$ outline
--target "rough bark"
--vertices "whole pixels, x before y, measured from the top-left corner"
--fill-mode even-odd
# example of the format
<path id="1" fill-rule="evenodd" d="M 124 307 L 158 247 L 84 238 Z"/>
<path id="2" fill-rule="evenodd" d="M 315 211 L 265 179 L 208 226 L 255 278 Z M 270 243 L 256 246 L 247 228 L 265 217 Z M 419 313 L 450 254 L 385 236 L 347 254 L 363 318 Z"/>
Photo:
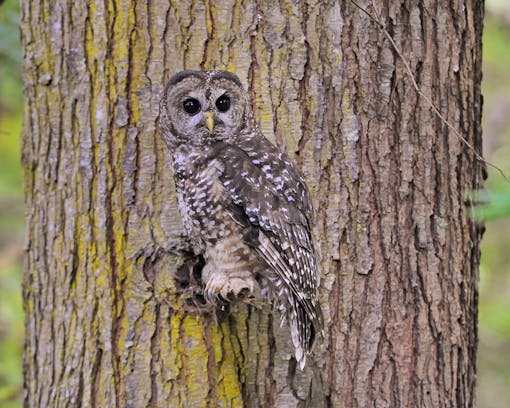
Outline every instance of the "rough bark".
<path id="1" fill-rule="evenodd" d="M 23 290 L 26 314 L 25 375 L 26 407 L 216 407 L 412 407 L 473 406 L 477 347 L 477 289 L 480 231 L 470 218 L 469 192 L 480 187 L 484 171 L 473 154 L 417 94 L 399 56 L 379 27 L 349 1 L 222 1 L 218 0 L 69 2 L 35 0 L 22 3 L 22 28 L 26 106 L 23 145 L 26 191 L 26 255 Z M 183 261 L 179 253 L 182 233 L 166 149 L 155 132 L 159 98 L 166 79 L 183 68 L 224 69 L 236 72 L 248 87 L 262 131 L 290 154 L 305 173 L 317 210 L 316 235 L 320 243 L 322 278 L 321 296 L 327 327 L 327 340 L 319 346 L 304 372 L 296 368 L 286 331 L 268 311 L 241 306 L 215 314 L 186 312 L 174 280 Z M 382 21 L 411 68 L 422 91 L 477 150 L 481 152 L 481 43 L 483 0 L 375 2 Z M 372 14 L 370 1 L 359 1 Z"/>

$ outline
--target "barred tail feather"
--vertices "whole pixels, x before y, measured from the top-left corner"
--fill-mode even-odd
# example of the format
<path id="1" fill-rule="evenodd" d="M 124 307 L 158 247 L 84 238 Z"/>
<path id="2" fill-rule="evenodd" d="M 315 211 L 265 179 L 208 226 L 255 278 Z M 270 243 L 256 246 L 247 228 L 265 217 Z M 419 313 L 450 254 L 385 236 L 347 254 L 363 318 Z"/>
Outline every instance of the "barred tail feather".
<path id="1" fill-rule="evenodd" d="M 303 370 L 306 364 L 307 356 L 309 355 L 313 348 L 316 338 L 317 331 L 321 331 L 321 327 L 316 327 L 317 322 L 315 320 L 309 313 L 301 304 L 300 300 L 291 295 L 291 299 L 289 299 L 290 309 L 286 316 L 289 321 L 290 332 L 295 351 L 295 357 L 299 365 L 301 370 Z"/>

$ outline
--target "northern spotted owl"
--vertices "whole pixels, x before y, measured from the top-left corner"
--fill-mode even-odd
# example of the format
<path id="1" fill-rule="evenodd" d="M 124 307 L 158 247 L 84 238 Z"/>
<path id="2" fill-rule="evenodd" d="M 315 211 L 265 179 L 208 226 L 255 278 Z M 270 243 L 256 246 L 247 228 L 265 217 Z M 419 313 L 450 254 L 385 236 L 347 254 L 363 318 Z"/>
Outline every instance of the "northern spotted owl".
<path id="1" fill-rule="evenodd" d="M 323 334 L 323 320 L 318 298 L 319 274 L 317 257 L 311 232 L 313 213 L 309 192 L 302 176 L 286 154 L 280 151 L 263 136 L 256 124 L 246 94 L 238 77 L 231 73 L 220 71 L 182 71 L 171 78 L 165 90 L 160 106 L 159 132 L 170 149 L 180 212 L 194 252 L 203 256 L 206 263 L 202 271 L 202 280 L 205 285 L 205 298 L 210 303 L 262 296 L 274 303 L 281 313 L 282 320 L 288 320 L 296 359 L 302 368 L 317 336 Z"/>

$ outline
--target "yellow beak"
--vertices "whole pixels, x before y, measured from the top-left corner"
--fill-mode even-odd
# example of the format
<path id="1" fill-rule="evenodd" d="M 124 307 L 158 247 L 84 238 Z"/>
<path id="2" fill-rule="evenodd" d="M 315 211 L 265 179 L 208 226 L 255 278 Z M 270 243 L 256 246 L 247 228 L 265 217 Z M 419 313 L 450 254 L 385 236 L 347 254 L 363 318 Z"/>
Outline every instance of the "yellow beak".
<path id="1" fill-rule="evenodd" d="M 211 111 L 207 111 L 205 112 L 207 128 L 211 134 L 213 133 L 214 125 L 214 121 L 213 112 Z"/>

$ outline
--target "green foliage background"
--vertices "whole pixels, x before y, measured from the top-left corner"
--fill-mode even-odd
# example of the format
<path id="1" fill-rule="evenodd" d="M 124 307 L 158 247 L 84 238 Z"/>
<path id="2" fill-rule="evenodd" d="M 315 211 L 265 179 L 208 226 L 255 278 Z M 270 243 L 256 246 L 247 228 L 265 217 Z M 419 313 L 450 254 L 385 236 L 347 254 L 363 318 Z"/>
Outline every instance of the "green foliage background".
<path id="1" fill-rule="evenodd" d="M 0 6 L 0 408 L 22 407 L 22 375 L 21 360 L 23 340 L 23 316 L 21 294 L 21 275 L 23 228 L 23 187 L 21 166 L 19 162 L 20 150 L 19 139 L 22 123 L 21 52 L 18 27 L 19 9 L 17 0 L 8 0 Z M 480 313 L 479 320 L 480 338 L 478 403 L 480 407 L 495 408 L 510 408 L 510 184 L 489 167 L 490 176 L 487 182 L 487 190 L 479 195 L 481 201 L 488 204 L 477 209 L 477 216 L 487 218 L 487 228 L 482 247 L 482 262 L 480 276 Z M 486 158 L 500 167 L 510 177 L 510 6 L 508 0 L 486 0 L 487 16 L 484 34 L 484 153 Z"/>
<path id="2" fill-rule="evenodd" d="M 23 341 L 23 315 L 21 295 L 21 251 L 23 231 L 23 191 L 22 174 L 19 157 L 19 139 L 22 123 L 22 112 L 23 106 L 21 76 L 21 51 L 18 26 L 19 14 L 18 1 L 9 0 L 0 6 L 0 408 L 22 407 L 22 373 L 21 360 Z"/>
<path id="3" fill-rule="evenodd" d="M 480 276 L 479 335 L 480 339 L 479 350 L 478 403 L 479 407 L 498 408 L 510 407 L 510 183 L 505 181 L 497 172 L 489 168 L 489 177 L 486 184 L 487 190 L 481 194 L 482 202 L 489 203 L 477 210 L 477 216 L 485 218 L 487 228 L 482 245 L 482 260 Z M 502 169 L 506 176 L 510 178 L 510 2 L 506 0 L 486 0 L 487 14 L 485 25 L 483 42 L 484 50 L 484 69 L 483 78 L 484 108 L 483 128 L 484 132 L 484 156 Z"/>

